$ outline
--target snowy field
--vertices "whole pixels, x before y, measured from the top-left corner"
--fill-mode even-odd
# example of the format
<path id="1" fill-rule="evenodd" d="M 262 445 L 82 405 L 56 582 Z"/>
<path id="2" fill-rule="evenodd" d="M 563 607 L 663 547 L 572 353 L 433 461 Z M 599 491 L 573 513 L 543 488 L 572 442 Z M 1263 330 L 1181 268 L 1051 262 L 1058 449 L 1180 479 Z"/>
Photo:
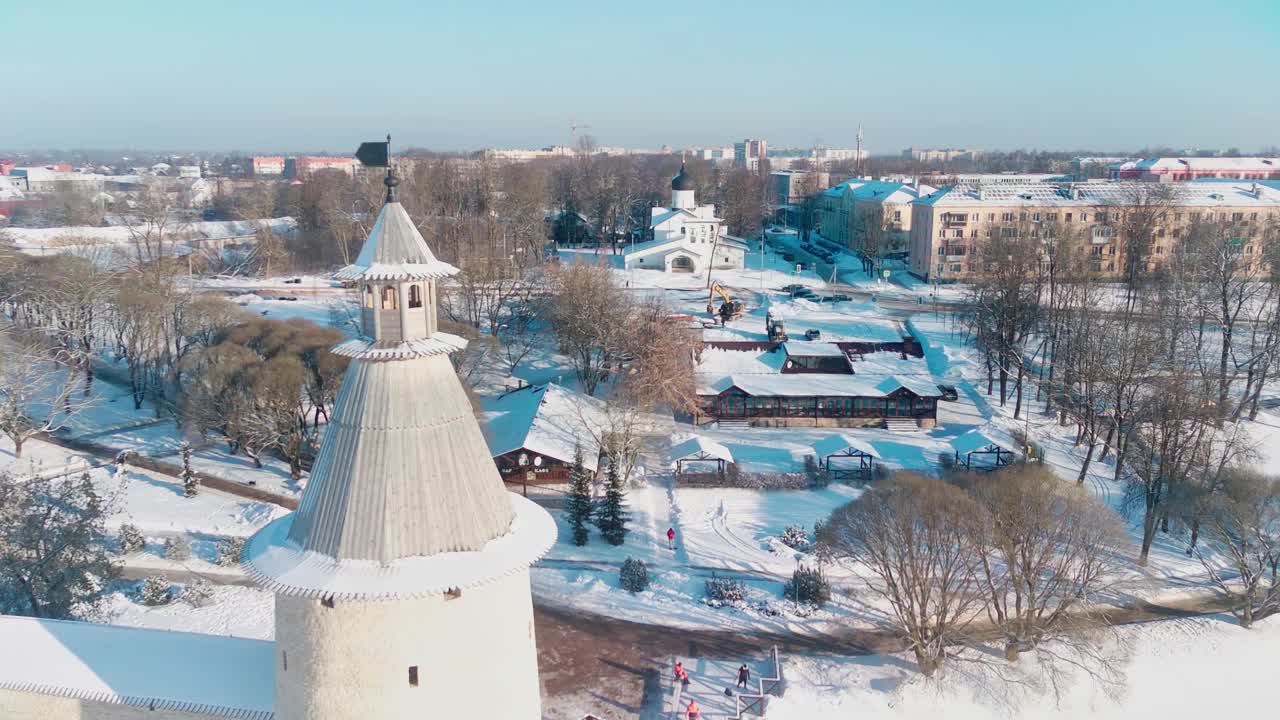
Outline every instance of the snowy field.
<path id="1" fill-rule="evenodd" d="M 955 662 L 940 681 L 923 680 L 908 656 L 819 657 L 787 655 L 785 667 L 788 684 L 786 694 L 769 705 L 769 720 L 845 720 L 849 718 L 908 720 L 987 720 L 994 718 L 1061 720 L 1084 717 L 1107 720 L 1265 717 L 1274 703 L 1274 660 L 1280 645 L 1280 622 L 1273 618 L 1245 631 L 1223 615 L 1152 622 L 1120 628 L 1111 648 L 1123 677 L 1123 687 L 1112 686 L 1080 673 L 1072 673 L 1058 698 L 1044 683 L 1044 676 L 1027 668 L 1032 685 L 1014 686 L 994 676 L 991 665 Z"/>

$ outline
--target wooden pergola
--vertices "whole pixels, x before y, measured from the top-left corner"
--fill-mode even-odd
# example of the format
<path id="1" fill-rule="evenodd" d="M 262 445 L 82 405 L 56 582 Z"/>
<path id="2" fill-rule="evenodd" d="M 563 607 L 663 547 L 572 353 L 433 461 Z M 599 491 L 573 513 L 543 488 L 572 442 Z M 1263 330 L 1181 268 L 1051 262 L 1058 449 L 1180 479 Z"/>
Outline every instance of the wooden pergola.
<path id="1" fill-rule="evenodd" d="M 968 470 L 991 471 L 1010 464 L 1013 460 L 1014 452 L 998 444 L 977 430 L 973 430 L 958 437 L 950 442 L 954 451 L 956 464 Z"/>
<path id="2" fill-rule="evenodd" d="M 709 474 L 705 471 L 698 472 L 697 468 L 704 468 L 714 464 L 716 476 L 723 479 L 727 465 L 734 462 L 731 452 L 723 445 L 707 438 L 695 435 L 673 446 L 670 455 L 677 479 L 684 476 Z M 696 468 L 690 473 L 689 466 Z"/>
<path id="3" fill-rule="evenodd" d="M 828 472 L 833 480 L 870 479 L 875 463 L 880 457 L 874 447 L 868 442 L 849 434 L 834 434 L 819 441 L 813 445 L 819 468 Z"/>

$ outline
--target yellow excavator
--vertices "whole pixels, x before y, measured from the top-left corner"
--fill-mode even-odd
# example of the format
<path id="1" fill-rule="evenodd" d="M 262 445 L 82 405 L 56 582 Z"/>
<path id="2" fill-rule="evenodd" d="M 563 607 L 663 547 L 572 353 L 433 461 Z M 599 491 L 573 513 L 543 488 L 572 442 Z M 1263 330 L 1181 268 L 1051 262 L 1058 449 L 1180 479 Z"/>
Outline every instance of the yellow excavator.
<path id="1" fill-rule="evenodd" d="M 708 300 L 707 311 L 712 317 L 719 316 L 722 323 L 741 318 L 744 313 L 744 306 L 742 302 L 734 300 L 718 282 L 711 285 Z M 717 311 L 714 304 L 716 293 L 723 297 L 723 302 Z"/>

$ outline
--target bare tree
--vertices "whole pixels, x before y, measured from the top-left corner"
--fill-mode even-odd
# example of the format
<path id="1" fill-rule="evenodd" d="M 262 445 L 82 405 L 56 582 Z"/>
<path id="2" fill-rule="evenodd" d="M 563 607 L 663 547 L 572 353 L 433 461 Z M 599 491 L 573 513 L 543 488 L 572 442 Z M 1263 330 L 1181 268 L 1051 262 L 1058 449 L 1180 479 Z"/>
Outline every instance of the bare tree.
<path id="1" fill-rule="evenodd" d="M 1253 471 L 1234 469 L 1224 474 L 1219 491 L 1203 500 L 1203 533 L 1212 552 L 1199 551 L 1198 556 L 1216 586 L 1232 600 L 1231 611 L 1243 627 L 1248 628 L 1256 621 L 1280 612 L 1280 498 L 1280 482 Z"/>
<path id="2" fill-rule="evenodd" d="M 859 562 L 869 569 L 876 580 L 868 582 L 871 591 L 889 603 L 896 630 L 901 633 L 924 676 L 933 676 L 943 665 L 952 644 L 961 642 L 969 625 L 983 609 L 979 581 L 979 554 L 974 543 L 973 523 L 980 522 L 981 507 L 961 489 L 937 479 L 900 472 L 864 492 L 858 499 L 834 511 L 818 537 L 837 557 Z"/>
<path id="3" fill-rule="evenodd" d="M 31 438 L 43 433 L 53 432 L 64 426 L 88 406 L 90 401 L 76 394 L 78 380 L 68 366 L 65 354 L 52 357 L 40 347 L 39 343 L 0 335 L 0 431 L 14 443 L 16 457 L 21 457 L 25 442 Z"/>
<path id="4" fill-rule="evenodd" d="M 634 337 L 624 320 L 627 314 L 627 302 L 607 267 L 575 264 L 551 274 L 552 295 L 550 309 L 550 322 L 561 349 L 568 357 L 585 392 L 593 396 L 622 356 L 630 338 Z"/>
<path id="5" fill-rule="evenodd" d="M 1089 621 L 1072 614 L 1083 605 L 1094 601 L 1119 568 L 1119 550 L 1125 541 L 1122 525 L 1115 513 L 1084 488 L 1065 484 L 1044 466 L 1025 465 L 991 474 L 966 479 L 973 495 L 985 512 L 985 521 L 975 526 L 977 550 L 988 618 L 1004 634 L 1006 658 L 1014 661 L 1021 652 L 1034 649 L 1051 640 L 1076 641 Z"/>

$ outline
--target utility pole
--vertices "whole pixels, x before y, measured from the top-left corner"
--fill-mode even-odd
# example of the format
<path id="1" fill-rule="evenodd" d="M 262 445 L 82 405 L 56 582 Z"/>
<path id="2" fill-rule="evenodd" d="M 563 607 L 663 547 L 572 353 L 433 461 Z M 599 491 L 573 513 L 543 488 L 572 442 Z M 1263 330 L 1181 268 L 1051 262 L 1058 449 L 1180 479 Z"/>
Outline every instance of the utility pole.
<path id="1" fill-rule="evenodd" d="M 863 174 L 863 142 L 864 138 L 862 125 L 859 121 L 856 137 L 855 162 L 856 174 L 861 178 Z"/>

